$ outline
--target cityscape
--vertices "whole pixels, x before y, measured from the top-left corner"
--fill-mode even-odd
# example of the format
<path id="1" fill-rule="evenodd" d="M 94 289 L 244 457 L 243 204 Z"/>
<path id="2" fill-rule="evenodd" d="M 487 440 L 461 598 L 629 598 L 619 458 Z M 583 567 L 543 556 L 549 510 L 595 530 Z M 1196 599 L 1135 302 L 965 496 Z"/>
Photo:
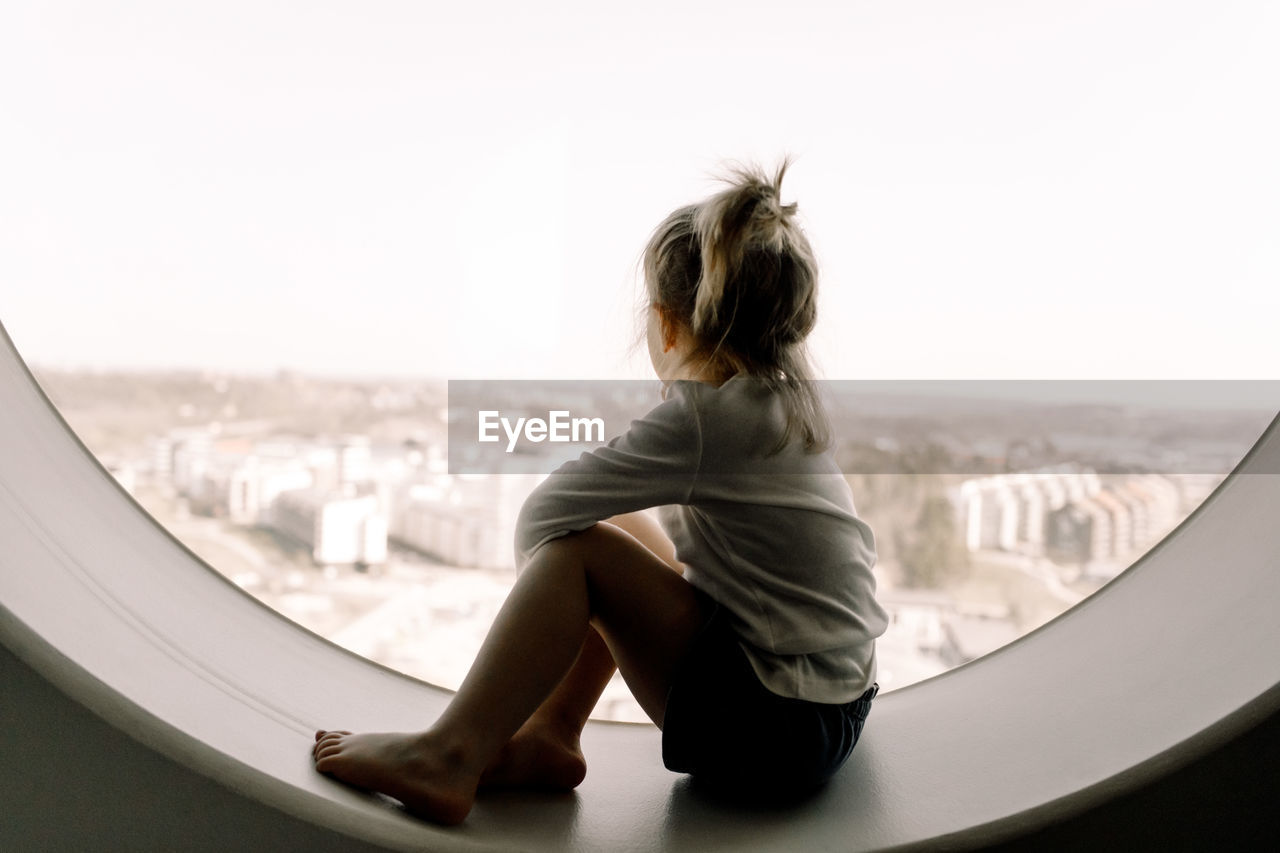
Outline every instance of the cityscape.
<path id="1" fill-rule="evenodd" d="M 550 468 L 545 459 L 529 456 L 498 473 L 474 473 L 450 462 L 450 391 L 444 382 L 333 380 L 287 373 L 266 377 L 192 373 L 103 373 L 36 371 L 41 383 L 85 443 L 140 505 L 225 578 L 301 625 L 357 654 L 444 688 L 457 688 L 515 577 L 512 533 L 521 504 Z M 1123 571 L 1199 505 L 1250 447 L 1274 413 L 1260 409 L 1168 413 L 1108 405 L 1015 403 L 976 399 L 940 401 L 864 394 L 831 407 L 838 437 L 836 452 L 861 514 L 877 533 L 879 598 L 891 617 L 891 628 L 878 644 L 879 680 L 885 691 L 906 686 L 987 654 L 1057 616 Z M 632 383 L 600 405 L 610 423 L 625 423 L 623 402 L 642 412 L 659 401 L 656 383 Z M 595 710 L 598 718 L 640 722 L 646 718 L 617 677 Z"/>

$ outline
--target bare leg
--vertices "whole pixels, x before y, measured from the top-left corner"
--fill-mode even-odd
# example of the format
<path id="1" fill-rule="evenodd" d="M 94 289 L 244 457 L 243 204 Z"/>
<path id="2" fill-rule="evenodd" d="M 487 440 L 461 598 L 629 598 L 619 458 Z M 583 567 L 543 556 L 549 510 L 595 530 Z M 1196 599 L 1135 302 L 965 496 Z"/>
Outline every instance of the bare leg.
<path id="1" fill-rule="evenodd" d="M 482 778 L 482 786 L 527 787 L 567 790 L 574 788 L 585 778 L 587 764 L 581 748 L 580 737 L 592 711 L 617 667 L 607 644 L 593 628 L 589 633 L 575 664 L 556 689 L 504 747 Z M 674 547 L 656 521 L 645 512 L 638 512 L 611 518 L 607 522 L 628 533 L 676 571 L 682 573 L 683 567 L 676 559 Z"/>
<path id="2" fill-rule="evenodd" d="M 480 779 L 483 787 L 516 787 L 567 791 L 576 787 L 585 779 L 587 764 L 581 745 L 581 734 L 590 713 L 617 668 L 613 658 L 602 638 L 592 628 L 573 667 L 552 694 L 521 727 L 494 759 Z"/>
<path id="3" fill-rule="evenodd" d="M 614 525 L 631 535 L 679 574 L 683 575 L 684 567 L 677 559 L 674 545 L 655 518 L 644 510 L 610 518 L 606 522 Z"/>
<path id="4" fill-rule="evenodd" d="M 481 776 L 534 711 L 549 697 L 578 658 L 591 624 L 601 628 L 630 688 L 655 723 L 662 725 L 666 693 L 675 670 L 706 617 L 704 601 L 669 566 L 629 535 L 609 525 L 597 525 L 591 529 L 554 540 L 540 548 L 517 581 L 459 691 L 436 723 L 422 733 L 351 735 L 334 732 L 319 732 L 314 751 L 317 769 L 355 785 L 383 792 L 404 802 L 409 810 L 445 825 L 461 822 L 472 807 Z"/>

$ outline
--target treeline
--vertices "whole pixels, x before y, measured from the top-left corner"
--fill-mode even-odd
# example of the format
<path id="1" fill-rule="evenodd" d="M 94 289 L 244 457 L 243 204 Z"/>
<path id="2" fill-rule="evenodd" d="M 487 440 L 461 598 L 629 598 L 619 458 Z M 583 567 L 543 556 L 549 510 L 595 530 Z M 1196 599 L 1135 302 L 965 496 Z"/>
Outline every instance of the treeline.
<path id="1" fill-rule="evenodd" d="M 859 515 L 874 527 L 881 566 L 892 572 L 897 583 L 915 589 L 940 589 L 967 577 L 970 557 L 964 544 L 957 496 L 962 480 L 1004 470 L 1008 461 L 1004 457 L 987 459 L 969 454 L 958 454 L 937 443 L 926 440 L 918 444 L 892 450 L 861 442 L 846 442 L 836 453 L 851 488 Z"/>

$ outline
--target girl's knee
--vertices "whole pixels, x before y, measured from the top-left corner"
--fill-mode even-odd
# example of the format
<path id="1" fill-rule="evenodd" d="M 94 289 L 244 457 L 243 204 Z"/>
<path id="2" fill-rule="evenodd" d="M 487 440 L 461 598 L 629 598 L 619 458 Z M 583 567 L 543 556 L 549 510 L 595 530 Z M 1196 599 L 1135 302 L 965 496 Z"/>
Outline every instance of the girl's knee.
<path id="1" fill-rule="evenodd" d="M 628 552 L 648 553 L 646 549 L 617 527 L 606 522 L 600 522 L 584 530 L 571 532 L 544 543 L 539 550 L 540 556 L 558 563 L 581 566 L 584 571 L 594 564 L 609 564 L 625 558 Z"/>

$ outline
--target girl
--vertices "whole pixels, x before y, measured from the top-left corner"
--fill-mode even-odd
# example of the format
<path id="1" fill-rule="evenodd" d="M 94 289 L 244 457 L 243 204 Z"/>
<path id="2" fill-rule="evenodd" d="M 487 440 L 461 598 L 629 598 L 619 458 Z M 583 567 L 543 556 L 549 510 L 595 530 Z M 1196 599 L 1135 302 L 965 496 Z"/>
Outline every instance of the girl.
<path id="1" fill-rule="evenodd" d="M 849 490 L 831 455 L 825 413 L 812 385 L 803 346 L 816 318 L 816 262 L 794 218 L 796 207 L 779 202 L 786 162 L 771 179 L 752 167 L 735 169 L 722 193 L 673 213 L 654 231 L 643 256 L 648 348 L 665 401 L 610 443 L 559 468 L 524 503 L 515 534 L 519 576 L 464 682 L 440 718 L 420 734 L 377 734 L 319 731 L 313 751 L 317 771 L 398 798 L 414 813 L 446 825 L 464 820 L 482 784 L 573 788 L 586 774 L 578 736 L 615 666 L 662 735 L 663 762 L 672 770 L 757 791 L 788 793 L 817 786 L 839 768 L 853 749 L 876 693 L 874 644 L 888 623 L 874 596 L 872 532 L 855 514 Z M 638 512 L 658 506 L 663 530 Z"/>

